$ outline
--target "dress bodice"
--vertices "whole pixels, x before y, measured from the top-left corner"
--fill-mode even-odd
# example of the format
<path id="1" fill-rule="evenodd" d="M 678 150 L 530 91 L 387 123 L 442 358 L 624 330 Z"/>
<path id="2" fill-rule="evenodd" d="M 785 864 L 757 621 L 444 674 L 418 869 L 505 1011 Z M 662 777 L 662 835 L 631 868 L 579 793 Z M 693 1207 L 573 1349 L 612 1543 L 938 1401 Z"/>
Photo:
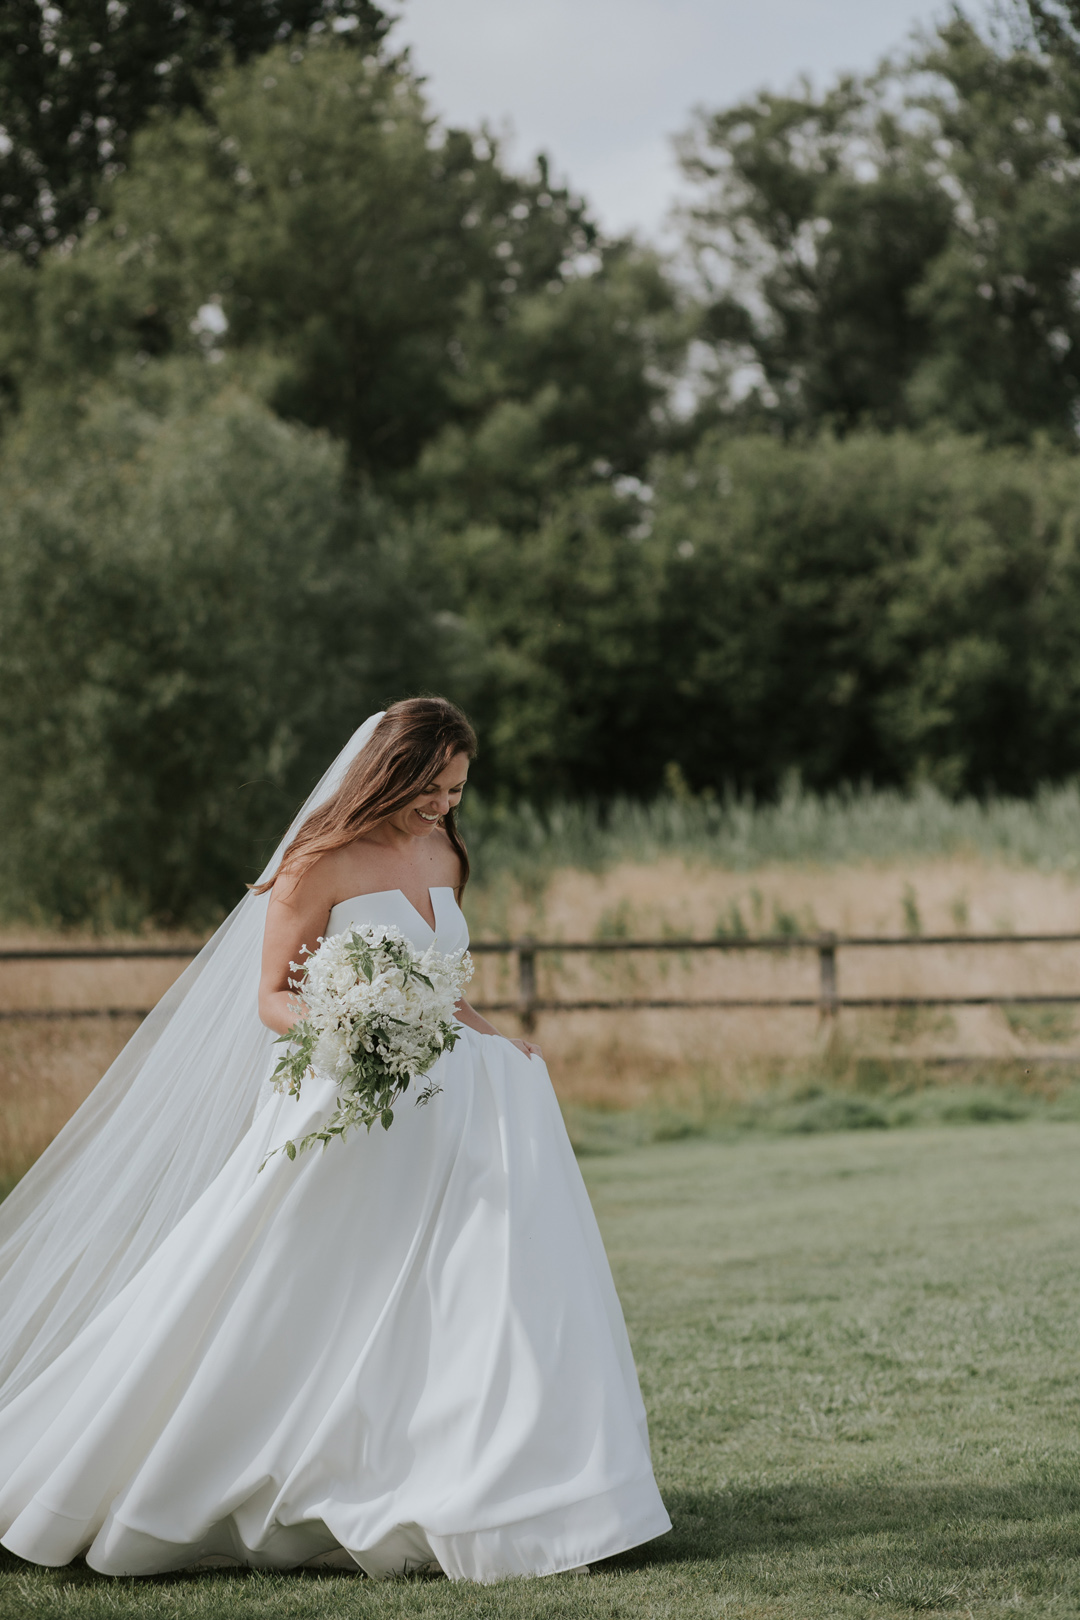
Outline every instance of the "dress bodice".
<path id="1" fill-rule="evenodd" d="M 396 925 L 416 948 L 423 951 L 434 943 L 444 953 L 464 949 L 469 943 L 468 928 L 451 887 L 434 887 L 429 889 L 436 926 L 434 931 L 399 888 L 356 896 L 338 903 L 331 910 L 326 929 L 327 937 L 340 933 L 353 924 L 379 923 Z"/>

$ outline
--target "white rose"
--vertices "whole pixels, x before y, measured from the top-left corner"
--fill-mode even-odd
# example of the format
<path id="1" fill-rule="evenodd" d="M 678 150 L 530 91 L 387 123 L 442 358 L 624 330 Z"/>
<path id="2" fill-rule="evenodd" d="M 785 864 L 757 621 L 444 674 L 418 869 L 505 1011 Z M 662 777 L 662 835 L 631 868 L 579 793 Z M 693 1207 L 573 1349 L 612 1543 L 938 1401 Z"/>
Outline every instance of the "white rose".
<path id="1" fill-rule="evenodd" d="M 316 1069 L 337 1081 L 341 1079 L 350 1066 L 350 1056 L 344 1031 L 331 1029 L 323 1032 L 316 1044 L 313 1054 L 313 1064 Z"/>

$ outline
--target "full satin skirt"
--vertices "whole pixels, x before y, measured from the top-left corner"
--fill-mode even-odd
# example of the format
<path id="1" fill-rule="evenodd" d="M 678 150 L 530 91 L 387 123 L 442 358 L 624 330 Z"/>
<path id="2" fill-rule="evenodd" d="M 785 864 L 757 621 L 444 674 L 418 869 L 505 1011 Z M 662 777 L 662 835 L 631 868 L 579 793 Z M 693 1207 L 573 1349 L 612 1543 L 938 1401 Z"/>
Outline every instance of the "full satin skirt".
<path id="1" fill-rule="evenodd" d="M 5 1547 L 36 1563 L 61 1566 L 80 1554 L 100 1573 L 137 1576 L 187 1567 L 210 1556 L 278 1570 L 343 1550 L 371 1576 L 405 1573 L 435 1560 L 451 1578 L 481 1581 L 558 1572 L 611 1555 L 671 1528 L 651 1474 L 645 1417 L 623 1319 L 591 1208 L 542 1061 L 529 1060 L 507 1041 L 466 1031 L 432 1073 L 443 1091 L 423 1107 L 403 1099 L 392 1127 L 307 1150 L 293 1162 L 273 1148 L 322 1124 L 334 1105 L 332 1085 L 309 1079 L 299 1100 L 271 1094 L 226 1167 L 136 1277 L 0 1415 L 0 1523 Z"/>

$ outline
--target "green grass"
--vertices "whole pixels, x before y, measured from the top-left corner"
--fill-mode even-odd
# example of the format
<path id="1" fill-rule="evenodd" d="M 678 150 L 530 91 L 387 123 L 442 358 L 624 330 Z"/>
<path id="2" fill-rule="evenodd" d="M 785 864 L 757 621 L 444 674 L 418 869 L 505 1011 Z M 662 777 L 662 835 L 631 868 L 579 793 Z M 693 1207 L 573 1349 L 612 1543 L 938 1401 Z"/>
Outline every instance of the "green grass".
<path id="1" fill-rule="evenodd" d="M 747 1135 L 814 1135 L 842 1131 L 889 1130 L 1016 1121 L 1080 1123 L 1080 1092 L 1075 1063 L 1025 1064 L 1021 1061 L 977 1060 L 938 1068 L 916 1061 L 894 1061 L 840 1054 L 811 1063 L 763 1065 L 747 1074 L 743 1092 L 722 1089 L 708 1071 L 702 1072 L 696 1087 L 688 1081 L 632 1109 L 563 1105 L 567 1126 L 579 1157 L 621 1152 L 653 1143 L 698 1138 L 734 1140 Z"/>
<path id="2" fill-rule="evenodd" d="M 810 861 L 827 864 L 973 853 L 989 859 L 1073 871 L 1080 868 L 1077 833 L 1080 822 L 1080 782 L 1039 788 L 1030 799 L 950 799 L 928 784 L 910 792 L 853 788 L 821 795 L 805 791 L 793 779 L 775 802 L 758 804 L 746 799 L 682 793 L 643 803 L 618 798 L 607 803 L 561 803 L 540 811 L 529 802 L 497 808 L 472 799 L 462 815 L 477 880 L 492 883 L 501 872 L 541 889 L 554 869 L 571 866 L 598 871 L 622 860 L 647 861 L 667 854 L 708 861 L 737 871 L 780 861 Z M 909 927 L 918 932 L 914 897 L 908 907 Z M 959 913 L 956 926 L 967 926 Z"/>
<path id="3" fill-rule="evenodd" d="M 1002 1011 L 1011 1029 L 1017 1034 L 1030 1037 L 1040 1042 L 1055 1042 L 1064 1043 L 1072 1040 L 1076 1032 L 1076 1009 L 1072 1006 L 1005 1005 Z"/>
<path id="4" fill-rule="evenodd" d="M 39 1573 L 9 1558 L 0 1577 L 0 1615 L 29 1620 L 154 1616 L 215 1620 L 410 1616 L 587 1620 L 766 1620 L 885 1620 L 914 1613 L 1047 1617 L 1080 1613 L 1080 1277 L 1076 1262 L 1080 1214 L 1080 1123 L 1034 1119 L 992 1126 L 731 1136 L 661 1143 L 583 1160 L 627 1313 L 651 1418 L 657 1474 L 676 1525 L 672 1536 L 614 1561 L 586 1580 L 567 1577 L 481 1589 L 425 1581 L 378 1585 L 350 1577 L 214 1575 L 110 1583 L 78 1569 Z"/>

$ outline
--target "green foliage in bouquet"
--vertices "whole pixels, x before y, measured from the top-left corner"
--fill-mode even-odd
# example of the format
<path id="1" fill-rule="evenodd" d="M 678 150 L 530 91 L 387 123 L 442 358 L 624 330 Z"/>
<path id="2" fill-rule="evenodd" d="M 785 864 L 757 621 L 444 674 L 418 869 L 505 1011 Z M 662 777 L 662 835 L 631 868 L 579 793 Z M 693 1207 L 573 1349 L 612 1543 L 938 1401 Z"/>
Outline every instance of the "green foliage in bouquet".
<path id="1" fill-rule="evenodd" d="M 369 1132 L 376 1121 L 387 1131 L 394 1120 L 393 1106 L 415 1079 L 428 1072 L 440 1056 L 454 1048 L 461 1032 L 454 1015 L 459 997 L 473 970 L 467 951 L 445 954 L 432 947 L 420 954 L 395 927 L 366 924 L 324 939 L 304 964 L 290 964 L 300 976 L 289 983 L 305 1000 L 304 1016 L 278 1041 L 287 1047 L 273 1074 L 275 1087 L 297 1099 L 307 1078 L 314 1075 L 333 1077 L 338 1089 L 338 1103 L 322 1127 L 281 1147 L 290 1160 L 315 1143 L 324 1145 L 361 1125 Z M 430 1082 L 416 1097 L 417 1106 L 426 1103 L 442 1089 Z"/>

